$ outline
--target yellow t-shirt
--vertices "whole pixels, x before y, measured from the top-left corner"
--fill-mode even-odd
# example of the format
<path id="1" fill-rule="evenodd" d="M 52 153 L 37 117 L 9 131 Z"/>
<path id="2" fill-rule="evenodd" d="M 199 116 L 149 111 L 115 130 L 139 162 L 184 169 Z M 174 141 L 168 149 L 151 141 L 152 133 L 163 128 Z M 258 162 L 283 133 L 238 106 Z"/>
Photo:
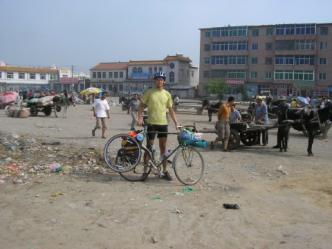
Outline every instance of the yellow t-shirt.
<path id="1" fill-rule="evenodd" d="M 164 89 L 160 90 L 158 89 L 150 89 L 143 95 L 142 99 L 142 103 L 146 105 L 148 109 L 148 120 L 147 120 L 149 124 L 158 125 L 167 125 L 166 111 L 170 108 L 172 107 L 173 103 L 170 93 Z"/>

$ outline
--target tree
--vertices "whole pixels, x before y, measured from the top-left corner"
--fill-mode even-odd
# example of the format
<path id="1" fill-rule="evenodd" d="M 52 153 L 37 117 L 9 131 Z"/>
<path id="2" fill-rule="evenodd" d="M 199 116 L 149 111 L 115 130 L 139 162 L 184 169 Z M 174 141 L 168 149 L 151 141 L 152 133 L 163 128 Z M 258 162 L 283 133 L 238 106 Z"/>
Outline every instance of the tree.
<path id="1" fill-rule="evenodd" d="M 241 93 L 242 97 L 242 100 L 246 100 L 245 101 L 249 99 L 247 91 L 245 86 L 244 85 L 240 85 L 237 89 L 237 92 Z"/>
<path id="2" fill-rule="evenodd" d="M 228 88 L 227 84 L 225 83 L 224 79 L 218 78 L 217 79 L 213 79 L 209 80 L 205 88 L 208 93 L 211 94 L 217 94 L 220 100 L 221 99 L 222 99 L 224 94 L 227 92 Z"/>

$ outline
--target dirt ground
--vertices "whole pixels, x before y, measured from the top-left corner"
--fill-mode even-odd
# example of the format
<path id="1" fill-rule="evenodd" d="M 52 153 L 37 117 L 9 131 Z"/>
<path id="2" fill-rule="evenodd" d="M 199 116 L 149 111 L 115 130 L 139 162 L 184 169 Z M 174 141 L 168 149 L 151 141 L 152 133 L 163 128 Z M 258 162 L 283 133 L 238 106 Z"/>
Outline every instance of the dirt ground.
<path id="1" fill-rule="evenodd" d="M 289 142 L 289 152 L 283 153 L 271 148 L 276 142 L 276 130 L 270 130 L 269 146 L 242 147 L 232 152 L 223 152 L 219 149 L 201 151 L 206 164 L 204 178 L 189 191 L 176 180 L 169 182 L 152 177 L 142 183 L 132 183 L 122 180 L 116 173 L 63 175 L 57 174 L 36 176 L 24 184 L 0 183 L 0 248 L 24 249 L 65 248 L 77 249 L 90 248 L 221 248 L 269 249 L 274 248 L 313 248 L 330 249 L 332 242 L 332 165 L 332 140 L 315 140 L 313 148 L 315 157 L 306 157 L 306 137 L 292 129 Z M 40 138 L 46 141 L 58 141 L 76 148 L 95 148 L 100 151 L 107 141 L 90 135 L 95 122 L 89 106 L 81 105 L 68 109 L 67 118 L 46 117 L 42 115 L 25 119 L 9 118 L 0 109 L 0 131 Z M 108 123 L 110 136 L 118 133 L 127 132 L 131 121 L 130 117 L 117 106 L 112 108 L 112 115 Z M 185 113 L 179 113 L 178 118 L 182 125 L 196 122 L 199 129 L 214 127 L 212 123 L 207 122 L 207 115 L 196 115 Z M 241 207 L 237 210 L 225 210 L 222 203 L 236 203 Z M 169 147 L 175 146 L 176 140 L 173 135 L 170 139 Z M 213 140 L 215 135 L 206 135 L 207 140 Z"/>

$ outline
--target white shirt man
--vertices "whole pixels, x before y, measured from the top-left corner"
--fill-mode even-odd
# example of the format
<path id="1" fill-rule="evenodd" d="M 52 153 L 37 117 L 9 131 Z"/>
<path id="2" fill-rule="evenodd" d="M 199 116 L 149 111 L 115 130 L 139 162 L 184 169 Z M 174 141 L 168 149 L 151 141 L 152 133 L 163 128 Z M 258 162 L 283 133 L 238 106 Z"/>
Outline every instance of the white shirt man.
<path id="1" fill-rule="evenodd" d="M 101 99 L 95 99 L 95 101 L 93 105 L 93 109 L 94 115 L 96 118 L 96 125 L 94 129 L 92 131 L 92 136 L 95 136 L 95 131 L 98 129 L 100 129 L 100 123 L 101 121 L 102 134 L 102 138 L 106 138 L 105 136 L 105 132 L 107 128 L 105 120 L 107 116 L 108 120 L 110 117 L 110 112 L 109 114 L 110 107 L 104 95 L 103 96 L 102 94 Z"/>

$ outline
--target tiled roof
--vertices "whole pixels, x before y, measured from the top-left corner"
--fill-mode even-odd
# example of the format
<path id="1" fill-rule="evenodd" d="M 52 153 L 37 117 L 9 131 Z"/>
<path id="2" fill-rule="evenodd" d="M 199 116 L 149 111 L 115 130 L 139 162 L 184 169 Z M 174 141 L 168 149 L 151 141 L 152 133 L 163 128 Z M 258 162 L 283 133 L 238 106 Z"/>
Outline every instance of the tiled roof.
<path id="1" fill-rule="evenodd" d="M 165 63 L 165 61 L 163 60 L 148 60 L 146 61 L 129 61 L 128 65 L 130 66 L 137 65 L 164 65 Z"/>
<path id="2" fill-rule="evenodd" d="M 175 61 L 188 62 L 190 63 L 191 61 L 189 57 L 185 57 L 181 54 L 177 54 L 172 56 L 168 56 L 163 60 L 168 61 Z"/>
<path id="3" fill-rule="evenodd" d="M 57 74 L 58 72 L 58 70 L 56 69 L 47 68 L 29 67 L 10 66 L 9 66 L 0 66 L 0 71 L 5 72 L 13 72 L 30 73 L 42 73 Z"/>
<path id="4" fill-rule="evenodd" d="M 128 67 L 128 63 L 126 62 L 110 62 L 108 63 L 100 63 L 95 66 L 89 70 L 126 70 Z"/>

